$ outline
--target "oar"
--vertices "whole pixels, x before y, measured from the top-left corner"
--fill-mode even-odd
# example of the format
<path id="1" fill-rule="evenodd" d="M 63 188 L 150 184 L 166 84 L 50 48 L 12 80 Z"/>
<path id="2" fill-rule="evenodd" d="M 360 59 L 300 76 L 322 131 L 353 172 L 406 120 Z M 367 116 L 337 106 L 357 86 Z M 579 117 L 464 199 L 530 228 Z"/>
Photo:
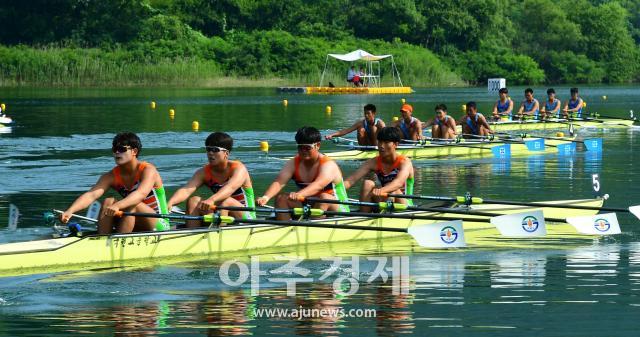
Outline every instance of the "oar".
<path id="1" fill-rule="evenodd" d="M 594 235 L 604 235 L 617 234 L 621 233 L 617 218 L 615 213 L 601 214 L 594 216 L 586 216 L 562 218 L 552 218 L 544 217 L 542 210 L 530 210 L 526 212 L 504 214 L 498 213 L 457 210 L 447 208 L 431 208 L 411 206 L 396 203 L 382 202 L 378 203 L 368 202 L 359 202 L 332 200 L 313 198 L 306 198 L 306 202 L 312 202 L 368 206 L 380 209 L 395 210 L 408 210 L 425 211 L 447 213 L 490 217 L 489 222 L 497 227 L 497 228 L 502 235 L 512 237 L 529 237 L 544 236 L 546 233 L 546 228 L 545 221 L 557 222 L 571 224 L 579 233 Z M 471 221 L 477 220 L 470 218 L 464 218 L 464 220 Z M 331 213 L 323 213 L 328 215 Z M 390 215 L 386 213 L 382 215 Z"/>
<path id="2" fill-rule="evenodd" d="M 391 212 L 398 211 L 421 211 L 428 212 L 447 213 L 465 215 L 470 215 L 486 217 L 499 217 L 505 215 L 504 213 L 473 211 L 454 209 L 443 207 L 425 207 L 411 206 L 400 203 L 378 202 L 348 201 L 343 201 L 332 199 L 323 199 L 310 197 L 303 200 L 304 202 L 315 203 L 343 204 L 353 206 L 360 206 L 371 207 L 380 210 L 386 210 Z M 553 218 L 545 217 L 545 220 L 555 222 L 566 222 L 566 219 L 562 218 Z M 388 197 L 392 197 L 396 195 L 389 194 Z M 354 214 L 353 212 L 346 214 Z M 371 213 L 363 213 L 367 215 Z M 469 219 L 473 221 L 476 219 Z"/>
<path id="3" fill-rule="evenodd" d="M 615 119 L 622 120 L 637 121 L 637 118 L 635 117 L 626 118 L 602 115 L 596 112 L 594 113 L 590 113 L 590 116 L 597 119 L 598 118 L 602 118 Z"/>
<path id="4" fill-rule="evenodd" d="M 516 135 L 523 139 L 526 138 L 536 138 L 550 140 L 558 140 L 570 142 L 575 143 L 580 143 L 584 145 L 588 151 L 602 151 L 602 138 L 590 138 L 582 140 L 569 139 L 561 137 L 553 137 L 545 136 L 531 135 L 526 133 L 523 133 Z M 545 146 L 549 146 L 558 148 L 563 145 L 544 144 Z M 514 136 L 506 133 L 500 133 L 501 135 L 505 135 L 509 137 L 513 137 Z"/>
<path id="5" fill-rule="evenodd" d="M 404 233 L 409 234 L 421 247 L 435 248 L 464 247 L 462 220 L 456 219 L 455 221 L 441 222 L 419 225 L 413 225 L 407 228 L 384 227 L 378 226 L 345 225 L 329 224 L 301 221 L 287 221 L 260 219 L 235 219 L 229 216 L 221 216 L 216 213 L 200 216 L 171 215 L 151 213 L 120 212 L 116 215 L 123 216 L 134 216 L 158 218 L 178 219 L 189 220 L 198 220 L 215 225 L 223 223 L 228 224 L 240 223 L 247 224 L 259 224 L 294 227 L 305 227 L 335 229 L 360 230 L 371 231 Z M 448 239 L 442 239 L 443 234 Z M 450 238 L 455 235 L 455 239 Z M 463 237 L 459 241 L 458 237 Z"/>
<path id="6" fill-rule="evenodd" d="M 71 214 L 71 217 L 90 222 L 94 223 L 98 222 L 98 220 L 93 218 L 88 217 L 79 215 L 77 214 Z M 53 209 L 53 212 L 60 214 L 63 214 L 64 212 L 64 211 Z"/>
<path id="7" fill-rule="evenodd" d="M 577 205 L 561 204 L 542 202 L 527 202 L 504 200 L 485 199 L 478 197 L 468 197 L 464 196 L 450 197 L 436 196 L 416 195 L 394 194 L 389 194 L 386 196 L 391 197 L 426 200 L 453 201 L 451 202 L 478 204 L 498 204 L 524 206 L 535 207 L 544 207 L 549 208 L 570 209 L 593 210 L 612 212 L 628 212 L 633 214 L 640 219 L 640 205 L 631 206 L 627 208 L 605 207 L 601 207 Z"/>

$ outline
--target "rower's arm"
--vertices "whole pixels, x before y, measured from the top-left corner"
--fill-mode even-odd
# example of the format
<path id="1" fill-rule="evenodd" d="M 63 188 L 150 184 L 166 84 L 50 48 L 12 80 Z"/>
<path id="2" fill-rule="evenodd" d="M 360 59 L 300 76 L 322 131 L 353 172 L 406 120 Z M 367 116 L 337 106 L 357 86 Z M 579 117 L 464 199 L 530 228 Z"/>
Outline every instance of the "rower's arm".
<path id="1" fill-rule="evenodd" d="M 359 125 L 361 125 L 363 121 L 359 121 L 355 123 L 350 127 L 340 130 L 324 137 L 327 139 L 331 139 L 334 137 L 340 137 L 350 133 L 358 129 Z"/>
<path id="2" fill-rule="evenodd" d="M 533 105 L 531 110 L 523 112 L 528 115 L 533 115 L 533 112 L 537 110 L 539 110 L 539 103 L 537 100 Z"/>
<path id="3" fill-rule="evenodd" d="M 524 113 L 523 112 L 525 111 L 525 106 L 524 102 L 522 102 L 518 111 L 518 115 L 519 113 L 520 115 Z"/>
<path id="4" fill-rule="evenodd" d="M 576 112 L 580 110 L 583 106 L 583 100 L 580 98 L 578 98 L 578 104 L 575 108 L 571 109 L 567 109 L 568 107 L 568 100 L 565 109 L 568 111 L 572 112 Z"/>
<path id="5" fill-rule="evenodd" d="M 405 184 L 408 178 L 413 170 L 413 167 L 410 159 L 406 159 L 400 164 L 398 175 L 397 173 L 397 177 L 379 190 L 383 193 L 390 193 L 402 188 Z"/>
<path id="6" fill-rule="evenodd" d="M 295 167 L 294 159 L 290 159 L 281 170 L 277 177 L 267 189 L 261 198 L 266 197 L 265 203 L 279 193 L 289 181 L 293 176 L 294 171 Z"/>
<path id="7" fill-rule="evenodd" d="M 422 122 L 420 120 L 416 119 L 417 137 L 416 141 L 417 140 L 421 140 L 423 138 L 422 131 Z"/>
<path id="8" fill-rule="evenodd" d="M 184 201 L 200 187 L 204 182 L 204 168 L 198 169 L 187 183 L 187 184 L 183 186 L 176 190 L 169 200 L 167 204 L 169 210 L 175 205 L 180 203 Z"/>
<path id="9" fill-rule="evenodd" d="M 558 104 L 557 104 L 555 109 L 551 111 L 549 111 L 550 114 L 557 113 L 560 109 L 561 105 L 561 101 L 559 100 L 558 99 Z"/>
<path id="10" fill-rule="evenodd" d="M 366 175 L 370 172 L 374 170 L 376 159 L 377 158 L 373 158 L 368 160 L 353 173 L 347 178 L 344 182 L 345 189 L 349 189 L 351 187 Z"/>
<path id="11" fill-rule="evenodd" d="M 386 127 L 386 124 L 381 119 L 378 122 L 377 128 L 378 126 L 378 128 L 382 128 Z"/>
<path id="12" fill-rule="evenodd" d="M 492 112 L 492 115 L 496 116 L 499 115 L 498 108 L 498 102 L 494 103 L 494 104 Z"/>
<path id="13" fill-rule="evenodd" d="M 422 128 L 426 128 L 435 124 L 435 118 L 432 118 L 428 120 L 425 122 L 420 123 L 422 124 L 421 126 Z"/>
<path id="14" fill-rule="evenodd" d="M 148 165 L 143 171 L 141 177 L 140 183 L 137 189 L 122 199 L 111 205 L 120 209 L 124 209 L 135 206 L 142 202 L 145 198 L 151 191 L 159 174 L 156 168 L 152 165 Z"/>
<path id="15" fill-rule="evenodd" d="M 486 119 L 484 116 L 480 116 L 480 118 L 478 120 L 478 124 L 479 124 L 486 128 L 490 133 L 494 133 L 493 132 Z"/>
<path id="16" fill-rule="evenodd" d="M 321 166 L 318 175 L 315 180 L 308 185 L 296 193 L 302 197 L 309 197 L 317 194 L 321 192 L 325 186 L 333 182 L 336 178 L 336 171 L 340 173 L 340 169 L 334 161 L 328 161 Z"/>
<path id="17" fill-rule="evenodd" d="M 65 213 L 74 213 L 78 211 L 82 210 L 86 208 L 93 202 L 99 198 L 109 189 L 112 184 L 113 180 L 113 176 L 111 172 L 109 172 L 102 175 L 90 190 L 84 193 L 76 199 L 66 211 Z"/>
<path id="18" fill-rule="evenodd" d="M 508 109 L 503 112 L 503 114 L 507 115 L 512 113 L 512 112 L 514 108 L 514 104 L 513 100 L 509 99 L 509 105 Z"/>
<path id="19" fill-rule="evenodd" d="M 242 187 L 247 180 L 249 176 L 249 174 L 246 168 L 243 164 L 240 164 L 233 172 L 227 183 L 216 193 L 207 199 L 213 203 L 217 203 L 224 200 L 228 198 L 237 190 Z"/>
<path id="20" fill-rule="evenodd" d="M 448 118 L 448 122 L 446 122 L 450 125 L 448 126 L 453 129 L 455 133 L 456 129 L 456 122 L 454 118 Z"/>

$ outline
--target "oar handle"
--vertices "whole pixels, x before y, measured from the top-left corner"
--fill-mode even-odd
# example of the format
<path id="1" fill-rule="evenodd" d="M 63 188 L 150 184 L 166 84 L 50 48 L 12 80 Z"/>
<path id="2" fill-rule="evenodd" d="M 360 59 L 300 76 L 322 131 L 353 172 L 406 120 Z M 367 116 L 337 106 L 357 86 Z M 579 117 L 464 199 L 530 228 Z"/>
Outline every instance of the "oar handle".
<path id="1" fill-rule="evenodd" d="M 163 214 L 153 213 L 135 212 L 131 212 L 119 211 L 115 213 L 115 217 L 122 217 L 127 216 L 140 217 L 157 218 L 179 220 L 197 220 L 202 221 L 206 223 L 222 223 L 229 224 L 234 223 L 235 219 L 229 216 L 222 216 L 216 213 L 213 213 L 202 216 L 183 215 Z"/>

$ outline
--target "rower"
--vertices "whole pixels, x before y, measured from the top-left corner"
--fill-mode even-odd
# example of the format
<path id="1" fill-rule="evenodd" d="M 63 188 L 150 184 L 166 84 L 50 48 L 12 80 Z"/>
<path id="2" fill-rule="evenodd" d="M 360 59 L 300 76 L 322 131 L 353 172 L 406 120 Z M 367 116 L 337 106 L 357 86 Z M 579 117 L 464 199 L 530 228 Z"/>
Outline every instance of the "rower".
<path id="1" fill-rule="evenodd" d="M 108 234 L 113 232 L 114 228 L 120 233 L 127 233 L 138 231 L 166 230 L 170 228 L 168 221 L 149 217 L 137 217 L 127 216 L 120 218 L 115 218 L 118 211 L 167 214 L 168 210 L 162 180 L 156 168 L 151 164 L 138 159 L 142 146 L 140 139 L 135 133 L 124 132 L 116 135 L 112 142 L 112 151 L 116 165 L 113 169 L 102 175 L 91 189 L 78 197 L 66 211 L 60 215 L 60 221 L 66 224 L 74 213 L 84 209 L 100 197 L 110 188 L 114 190 L 121 195 L 123 199 L 107 198 L 102 204 L 102 211 L 98 221 L 98 234 Z"/>
<path id="2" fill-rule="evenodd" d="M 477 104 L 473 101 L 471 101 L 466 104 L 466 115 L 459 121 L 462 125 L 463 132 L 463 136 L 466 138 L 471 135 L 483 136 L 487 136 L 493 132 L 490 127 L 485 118 L 481 113 L 477 112 Z"/>
<path id="3" fill-rule="evenodd" d="M 213 194 L 209 198 L 203 199 L 198 196 L 190 197 L 187 203 L 187 211 L 189 215 L 200 216 L 211 213 L 213 206 L 255 207 L 252 183 L 249 173 L 244 164 L 239 161 L 232 161 L 228 159 L 233 147 L 233 140 L 231 136 L 223 132 L 213 132 L 205 139 L 205 147 L 208 163 L 197 170 L 186 184 L 175 192 L 168 202 L 169 210 L 172 206 L 184 201 L 202 185 L 208 186 Z M 220 210 L 221 215 L 230 215 L 237 219 L 255 219 L 255 213 L 244 211 L 232 211 Z M 203 225 L 202 221 L 187 221 L 187 227 L 197 227 Z"/>
<path id="4" fill-rule="evenodd" d="M 568 119 L 571 118 L 582 118 L 583 100 L 579 96 L 578 88 L 570 88 L 571 99 L 566 102 L 564 107 L 563 112 L 564 117 Z"/>
<path id="5" fill-rule="evenodd" d="M 412 116 L 413 111 L 413 107 L 408 104 L 402 104 L 400 111 L 402 117 L 399 121 L 395 122 L 394 126 L 400 129 L 402 136 L 402 140 L 412 140 L 414 141 L 422 139 L 422 123 L 416 118 Z"/>
<path id="6" fill-rule="evenodd" d="M 561 101 L 556 98 L 556 94 L 554 88 L 549 88 L 547 91 L 548 99 L 543 106 L 541 110 L 541 116 L 543 119 L 547 119 L 553 116 L 555 118 L 561 118 L 561 111 L 560 109 L 561 105 Z"/>
<path id="7" fill-rule="evenodd" d="M 513 114 L 514 103 L 508 96 L 508 88 L 501 88 L 499 91 L 499 99 L 494 105 L 492 113 L 492 121 L 499 121 L 503 118 L 508 118 L 509 121 L 513 119 L 512 113 Z"/>
<path id="8" fill-rule="evenodd" d="M 518 112 L 518 117 L 523 120 L 528 116 L 534 119 L 539 119 L 539 109 L 540 109 L 538 100 L 533 97 L 533 89 L 527 88 L 524 93 L 525 98 L 522 102 Z"/>
<path id="9" fill-rule="evenodd" d="M 423 123 L 422 128 L 426 128 L 432 125 L 432 138 L 439 139 L 454 139 L 456 136 L 456 124 L 455 119 L 447 115 L 447 108 L 445 104 L 438 104 L 435 108 L 435 117 L 426 122 Z"/>
<path id="10" fill-rule="evenodd" d="M 338 165 L 330 158 L 320 153 L 321 134 L 316 128 L 304 126 L 298 130 L 295 137 L 298 154 L 287 162 L 273 182 L 268 188 L 263 196 L 256 201 L 259 206 L 264 206 L 272 198 L 277 195 L 275 206 L 279 208 L 292 208 L 301 206 L 300 200 L 310 197 L 347 201 L 348 197 L 344 186 L 342 173 Z M 349 208 L 345 205 L 320 203 L 311 206 L 325 210 L 348 212 Z M 299 190 L 295 192 L 278 194 L 290 180 L 294 181 Z M 290 214 L 278 213 L 276 217 L 280 220 L 290 220 Z"/>
<path id="11" fill-rule="evenodd" d="M 334 137 L 340 137 L 357 130 L 357 136 L 358 144 L 362 146 L 376 146 L 377 144 L 376 136 L 379 129 L 385 127 L 385 123 L 381 119 L 376 117 L 376 106 L 372 104 L 368 104 L 364 106 L 364 118 L 357 121 L 350 127 L 325 136 L 325 139 L 330 140 Z"/>
<path id="12" fill-rule="evenodd" d="M 399 129 L 394 127 L 387 127 L 380 130 L 377 137 L 379 154 L 374 158 L 368 160 L 345 181 L 345 187 L 350 188 L 358 181 L 371 173 L 375 174 L 380 185 L 379 188 L 374 181 L 369 179 L 364 180 L 361 190 L 360 201 L 383 201 L 385 194 L 413 194 L 414 176 L 414 172 L 411 160 L 403 155 L 398 154 L 396 150 L 401 140 L 401 134 Z M 408 204 L 412 204 L 410 199 L 403 199 L 395 198 L 394 202 Z M 360 212 L 370 212 L 372 208 L 362 206 Z"/>

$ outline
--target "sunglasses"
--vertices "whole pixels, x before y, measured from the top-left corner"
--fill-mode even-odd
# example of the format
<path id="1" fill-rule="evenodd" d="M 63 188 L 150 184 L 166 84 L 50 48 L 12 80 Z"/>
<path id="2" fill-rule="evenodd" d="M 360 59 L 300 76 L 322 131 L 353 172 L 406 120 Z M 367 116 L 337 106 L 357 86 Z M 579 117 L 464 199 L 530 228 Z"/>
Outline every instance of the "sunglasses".
<path id="1" fill-rule="evenodd" d="M 133 147 L 126 145 L 116 145 L 112 147 L 112 152 L 115 153 L 122 153 L 126 152 Z"/>
<path id="2" fill-rule="evenodd" d="M 297 147 L 298 151 L 305 151 L 307 152 L 312 150 L 318 147 L 316 143 L 313 144 L 297 144 Z"/>
<path id="3" fill-rule="evenodd" d="M 219 152 L 224 151 L 228 152 L 228 150 L 224 148 L 216 146 L 206 146 L 206 152 L 218 153 Z"/>

